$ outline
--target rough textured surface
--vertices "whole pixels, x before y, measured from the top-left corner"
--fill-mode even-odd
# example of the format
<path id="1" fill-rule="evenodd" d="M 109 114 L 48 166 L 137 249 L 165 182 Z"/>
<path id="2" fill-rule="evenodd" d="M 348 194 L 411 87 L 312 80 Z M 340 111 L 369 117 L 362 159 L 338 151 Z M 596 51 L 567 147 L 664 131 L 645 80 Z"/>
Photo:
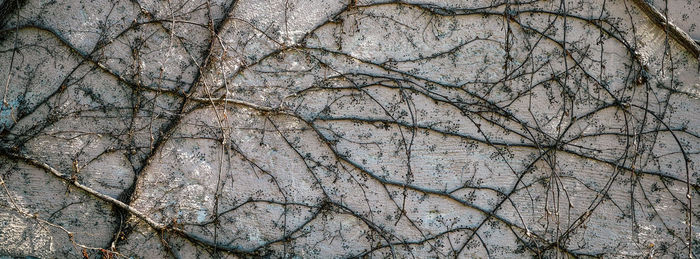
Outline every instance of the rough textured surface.
<path id="1" fill-rule="evenodd" d="M 696 42 L 700 42 L 700 17 L 700 3 L 690 0 L 670 0 L 666 1 L 652 0 L 645 0 L 654 6 L 667 17 L 670 21 L 672 23 L 679 27 L 690 35 Z"/>
<path id="2" fill-rule="evenodd" d="M 700 115 L 700 60 L 627 0 L 519 1 L 371 1 L 367 0 L 259 1 L 145 1 L 74 0 L 70 1 L 0 0 L 0 11 L 9 13 L 0 24 L 0 170 L 0 256 L 180 258 L 297 257 L 498 257 L 700 257 Z M 690 1 L 669 0 L 667 13 L 665 1 L 649 2 L 697 40 L 699 16 Z"/>

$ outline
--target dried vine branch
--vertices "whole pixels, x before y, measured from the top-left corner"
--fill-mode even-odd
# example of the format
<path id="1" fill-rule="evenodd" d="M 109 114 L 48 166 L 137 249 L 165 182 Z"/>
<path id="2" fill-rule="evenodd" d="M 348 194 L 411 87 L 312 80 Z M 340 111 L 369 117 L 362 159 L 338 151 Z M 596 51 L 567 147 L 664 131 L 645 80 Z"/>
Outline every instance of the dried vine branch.
<path id="1" fill-rule="evenodd" d="M 345 1 L 271 1 L 268 6 L 252 1 L 80 2 L 76 16 L 70 4 L 9 0 L 0 5 L 0 55 L 11 62 L 1 66 L 5 88 L 0 115 L 0 179 L 4 190 L 0 200 L 0 221 L 4 210 L 17 212 L 70 237 L 69 243 L 50 239 L 60 248 L 35 254 L 46 257 L 286 257 L 536 257 L 698 256 L 698 203 L 692 201 L 700 192 L 700 178 L 695 167 L 700 158 L 700 127 L 692 112 L 698 108 L 697 89 L 698 45 L 645 1 L 510 1 L 455 3 Z M 640 30 L 654 27 L 666 41 L 647 40 Z M 17 246 L 5 246 L 0 253 L 35 255 Z M 78 216 L 76 210 L 95 215 L 99 225 Z M 93 240 L 81 236 L 79 229 L 96 228 Z M 47 186 L 43 194 L 34 190 L 37 185 Z M 48 204 L 44 197 L 61 197 Z M 650 19 L 639 19 L 637 9 Z"/>

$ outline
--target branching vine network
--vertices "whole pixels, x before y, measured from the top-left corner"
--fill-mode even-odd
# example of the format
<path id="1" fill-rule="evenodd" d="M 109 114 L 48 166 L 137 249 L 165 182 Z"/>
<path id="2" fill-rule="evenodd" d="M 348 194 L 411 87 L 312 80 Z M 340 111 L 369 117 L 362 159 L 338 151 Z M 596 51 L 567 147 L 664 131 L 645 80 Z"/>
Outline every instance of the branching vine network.
<path id="1" fill-rule="evenodd" d="M 6 0 L 0 7 L 0 49 L 3 86 L 0 113 L 0 212 L 12 212 L 60 234 L 71 245 L 61 254 L 90 257 L 169 256 L 178 258 L 242 256 L 445 257 L 527 255 L 547 257 L 659 256 L 698 257 L 698 196 L 700 184 L 696 162 L 700 157 L 700 122 L 693 118 L 700 102 L 691 89 L 698 79 L 698 44 L 644 0 L 558 1 L 486 1 L 465 5 L 411 1 L 318 1 L 312 4 L 289 0 L 269 8 L 246 1 L 103 1 L 91 16 L 96 21 L 89 32 L 71 29 L 49 16 L 57 12 L 53 2 Z M 69 220 L 71 205 L 93 211 L 111 231 L 101 244 L 79 235 L 93 221 Z M 54 207 L 32 202 L 34 187 L 44 185 L 61 197 Z M 653 30 L 663 37 L 662 52 L 649 51 L 654 42 L 641 42 L 639 30 Z M 94 173 L 112 162 L 134 173 L 123 178 Z M 35 170 L 52 177 L 43 182 Z"/>

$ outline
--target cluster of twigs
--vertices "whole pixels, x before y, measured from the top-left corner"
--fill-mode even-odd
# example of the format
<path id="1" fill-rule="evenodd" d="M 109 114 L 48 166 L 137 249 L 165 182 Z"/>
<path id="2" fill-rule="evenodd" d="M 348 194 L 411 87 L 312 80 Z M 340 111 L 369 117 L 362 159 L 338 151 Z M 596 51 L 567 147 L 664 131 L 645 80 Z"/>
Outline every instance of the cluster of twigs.
<path id="1" fill-rule="evenodd" d="M 189 257 L 191 251 L 205 257 L 329 255 L 328 246 L 339 256 L 422 256 L 457 257 L 472 254 L 495 256 L 521 253 L 538 256 L 662 255 L 698 256 L 697 223 L 700 218 L 693 198 L 700 190 L 694 162 L 698 160 L 700 137 L 697 122 L 673 115 L 700 105 L 692 94 L 684 90 L 677 70 L 698 61 L 697 45 L 643 1 L 601 1 L 602 7 L 588 8 L 585 2 L 501 1 L 471 8 L 421 3 L 344 3 L 296 35 L 291 13 L 297 3 L 284 2 L 283 22 L 276 25 L 242 17 L 241 2 L 168 3 L 160 9 L 138 1 L 108 4 L 93 44 L 85 44 L 61 27 L 21 14 L 35 5 L 6 0 L 0 13 L 15 13 L 16 21 L 3 18 L 1 54 L 8 57 L 0 117 L 0 149 L 3 207 L 65 233 L 78 255 L 107 257 L 152 254 Z M 114 224 L 110 242 L 102 247 L 75 242 L 73 227 L 88 227 L 79 222 L 72 226 L 58 224 L 31 210 L 42 204 L 19 204 L 14 197 L 22 196 L 23 184 L 14 182 L 27 166 L 41 169 L 72 190 L 114 209 L 101 215 Z M 123 154 L 134 173 L 132 182 L 114 197 L 85 182 L 93 177 L 81 169 L 109 154 Z M 647 13 L 664 33 L 663 53 L 642 52 L 643 43 L 637 42 L 637 19 Z M 204 216 L 181 204 L 195 185 L 204 187 Z M 62 64 L 53 83 L 34 82 L 45 58 Z M 65 153 L 47 155 L 41 143 L 56 142 Z M 658 239 L 639 238 L 650 225 Z M 37 49 L 49 54 L 36 62 L 30 58 Z M 208 170 L 201 175 L 191 168 L 199 161 Z M 613 4 L 629 17 L 606 11 Z M 177 161 L 184 152 L 198 161 Z M 240 226 L 253 215 L 254 226 Z M 624 238 L 605 237 L 606 229 Z M 265 231 L 264 238 L 252 237 L 255 232 Z"/>

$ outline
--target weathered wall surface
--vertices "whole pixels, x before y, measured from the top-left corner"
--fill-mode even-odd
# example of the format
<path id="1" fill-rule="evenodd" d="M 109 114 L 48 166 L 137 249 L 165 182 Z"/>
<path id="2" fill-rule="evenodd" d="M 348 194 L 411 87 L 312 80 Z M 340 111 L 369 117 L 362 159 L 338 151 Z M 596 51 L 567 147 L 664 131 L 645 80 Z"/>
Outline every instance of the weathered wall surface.
<path id="1" fill-rule="evenodd" d="M 680 31 L 654 21 L 637 0 L 497 1 L 338 1 L 334 0 L 92 1 L 5 1 L 0 38 L 0 184 L 0 255 L 56 258 L 131 256 L 138 258 L 287 257 L 461 257 L 679 257 L 700 256 L 700 69 L 696 43 L 679 40 Z M 689 9 L 689 17 L 668 17 L 697 39 L 698 9 Z M 666 7 L 657 0 L 647 6 Z M 669 9 L 686 4 L 676 0 Z"/>
<path id="2" fill-rule="evenodd" d="M 700 16 L 700 10 L 696 1 L 688 0 L 670 0 L 666 1 L 650 0 L 644 0 L 653 5 L 661 13 L 668 18 L 670 22 L 676 25 L 690 36 L 695 42 L 700 42 L 700 19 L 697 18 Z"/>

